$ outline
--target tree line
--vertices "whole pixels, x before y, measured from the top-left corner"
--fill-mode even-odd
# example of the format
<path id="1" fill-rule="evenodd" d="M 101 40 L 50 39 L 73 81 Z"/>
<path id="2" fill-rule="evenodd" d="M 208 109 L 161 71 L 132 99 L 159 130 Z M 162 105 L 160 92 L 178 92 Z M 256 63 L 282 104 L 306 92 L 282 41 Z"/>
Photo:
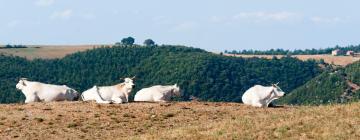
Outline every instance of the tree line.
<path id="1" fill-rule="evenodd" d="M 281 49 L 277 49 L 263 50 L 265 51 L 259 50 L 233 50 L 231 51 L 225 50 L 224 53 L 231 54 L 235 54 L 254 55 L 307 55 L 326 54 L 331 54 L 332 51 L 338 49 L 339 49 L 346 52 L 347 51 L 349 51 L 360 52 L 360 44 L 358 45 L 352 45 L 343 47 L 339 46 L 331 47 L 323 49 L 314 49 L 297 50 L 299 49 L 291 50 Z"/>

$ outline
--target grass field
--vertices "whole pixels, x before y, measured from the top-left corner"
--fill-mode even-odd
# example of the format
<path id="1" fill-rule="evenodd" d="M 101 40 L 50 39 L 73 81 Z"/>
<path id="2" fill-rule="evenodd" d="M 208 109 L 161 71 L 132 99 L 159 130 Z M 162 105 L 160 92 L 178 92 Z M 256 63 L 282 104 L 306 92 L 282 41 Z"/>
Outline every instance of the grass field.
<path id="1" fill-rule="evenodd" d="M 25 57 L 31 60 L 37 58 L 53 59 L 54 58 L 61 58 L 69 54 L 76 53 L 74 52 L 84 51 L 90 49 L 97 48 L 95 47 L 99 47 L 102 45 L 68 45 L 64 46 L 58 45 L 30 45 L 29 48 L 20 48 L 4 49 L 0 49 L 0 53 L 7 55 L 12 55 L 16 56 Z"/>
<path id="2" fill-rule="evenodd" d="M 314 107 L 303 106 L 299 107 L 265 108 L 255 108 L 235 103 L 182 102 L 174 103 L 133 103 L 118 105 L 101 105 L 90 102 L 60 102 L 58 103 L 45 103 L 0 105 L 0 139 L 115 139 L 257 139 L 261 140 L 266 139 L 360 139 L 360 103 L 355 103 L 344 105 L 334 105 Z"/>

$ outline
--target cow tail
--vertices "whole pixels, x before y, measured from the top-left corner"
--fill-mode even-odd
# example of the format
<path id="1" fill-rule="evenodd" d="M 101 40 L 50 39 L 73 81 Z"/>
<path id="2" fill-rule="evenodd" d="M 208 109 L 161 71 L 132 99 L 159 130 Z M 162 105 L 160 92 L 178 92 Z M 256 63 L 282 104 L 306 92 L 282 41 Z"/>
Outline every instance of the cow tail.
<path id="1" fill-rule="evenodd" d="M 83 95 L 84 94 L 79 95 L 82 97 L 78 99 L 80 100 L 78 101 L 84 101 L 85 99 Z"/>

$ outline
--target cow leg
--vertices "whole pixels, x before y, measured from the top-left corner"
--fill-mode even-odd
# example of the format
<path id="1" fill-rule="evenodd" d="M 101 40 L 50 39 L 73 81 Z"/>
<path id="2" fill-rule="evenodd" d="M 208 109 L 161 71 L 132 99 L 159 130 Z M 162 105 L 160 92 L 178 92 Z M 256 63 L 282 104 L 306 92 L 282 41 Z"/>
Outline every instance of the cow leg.
<path id="1" fill-rule="evenodd" d="M 158 102 L 167 103 L 167 101 L 160 99 L 154 99 L 155 102 Z"/>
<path id="2" fill-rule="evenodd" d="M 253 101 L 252 106 L 259 107 L 264 107 L 264 105 L 262 103 L 258 102 L 254 102 Z"/>
<path id="3" fill-rule="evenodd" d="M 39 98 L 35 95 L 37 94 L 33 94 L 29 96 L 26 96 L 25 104 L 26 103 L 30 103 L 39 101 Z"/>
<path id="4" fill-rule="evenodd" d="M 99 95 L 95 95 L 96 104 L 97 103 L 108 104 L 112 103 L 109 101 L 104 101 Z"/>
<path id="5" fill-rule="evenodd" d="M 117 97 L 116 98 L 112 98 L 113 103 L 118 104 L 122 104 L 123 102 L 121 98 Z"/>

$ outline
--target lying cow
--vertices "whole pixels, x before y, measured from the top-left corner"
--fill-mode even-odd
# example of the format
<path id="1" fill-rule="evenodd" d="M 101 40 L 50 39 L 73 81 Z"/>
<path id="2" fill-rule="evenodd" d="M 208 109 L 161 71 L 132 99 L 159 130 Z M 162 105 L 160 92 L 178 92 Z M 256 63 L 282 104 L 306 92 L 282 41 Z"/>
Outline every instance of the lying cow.
<path id="1" fill-rule="evenodd" d="M 98 103 L 115 103 L 119 104 L 128 102 L 128 97 L 134 86 L 134 85 L 133 81 L 134 77 L 132 78 L 125 78 L 125 81 L 122 83 L 116 85 L 110 86 L 105 86 L 101 87 L 95 86 L 92 88 L 82 93 L 82 100 L 85 101 L 89 101 L 94 100 Z"/>
<path id="2" fill-rule="evenodd" d="M 63 100 L 72 101 L 77 100 L 79 96 L 78 92 L 73 89 L 70 88 L 65 85 L 59 86 L 61 85 L 56 85 L 46 84 L 38 82 L 29 81 L 25 78 L 21 78 L 16 86 L 16 88 L 22 91 L 26 98 L 25 103 L 38 102 L 43 101 L 47 102 L 56 101 L 65 101 Z"/>
<path id="3" fill-rule="evenodd" d="M 154 86 L 147 88 L 142 89 L 136 93 L 135 98 L 134 96 L 134 101 L 138 101 L 157 102 L 167 102 L 171 100 L 171 97 L 178 96 L 180 96 L 180 88 L 179 88 L 176 83 L 175 85 L 167 86 L 162 86 L 160 85 Z"/>
<path id="4" fill-rule="evenodd" d="M 276 99 L 278 99 L 286 94 L 276 85 L 278 84 L 273 84 L 272 86 L 266 87 L 260 85 L 256 85 L 245 92 L 242 97 L 242 100 L 244 104 L 253 106 L 258 107 L 268 107 L 271 102 Z"/>

